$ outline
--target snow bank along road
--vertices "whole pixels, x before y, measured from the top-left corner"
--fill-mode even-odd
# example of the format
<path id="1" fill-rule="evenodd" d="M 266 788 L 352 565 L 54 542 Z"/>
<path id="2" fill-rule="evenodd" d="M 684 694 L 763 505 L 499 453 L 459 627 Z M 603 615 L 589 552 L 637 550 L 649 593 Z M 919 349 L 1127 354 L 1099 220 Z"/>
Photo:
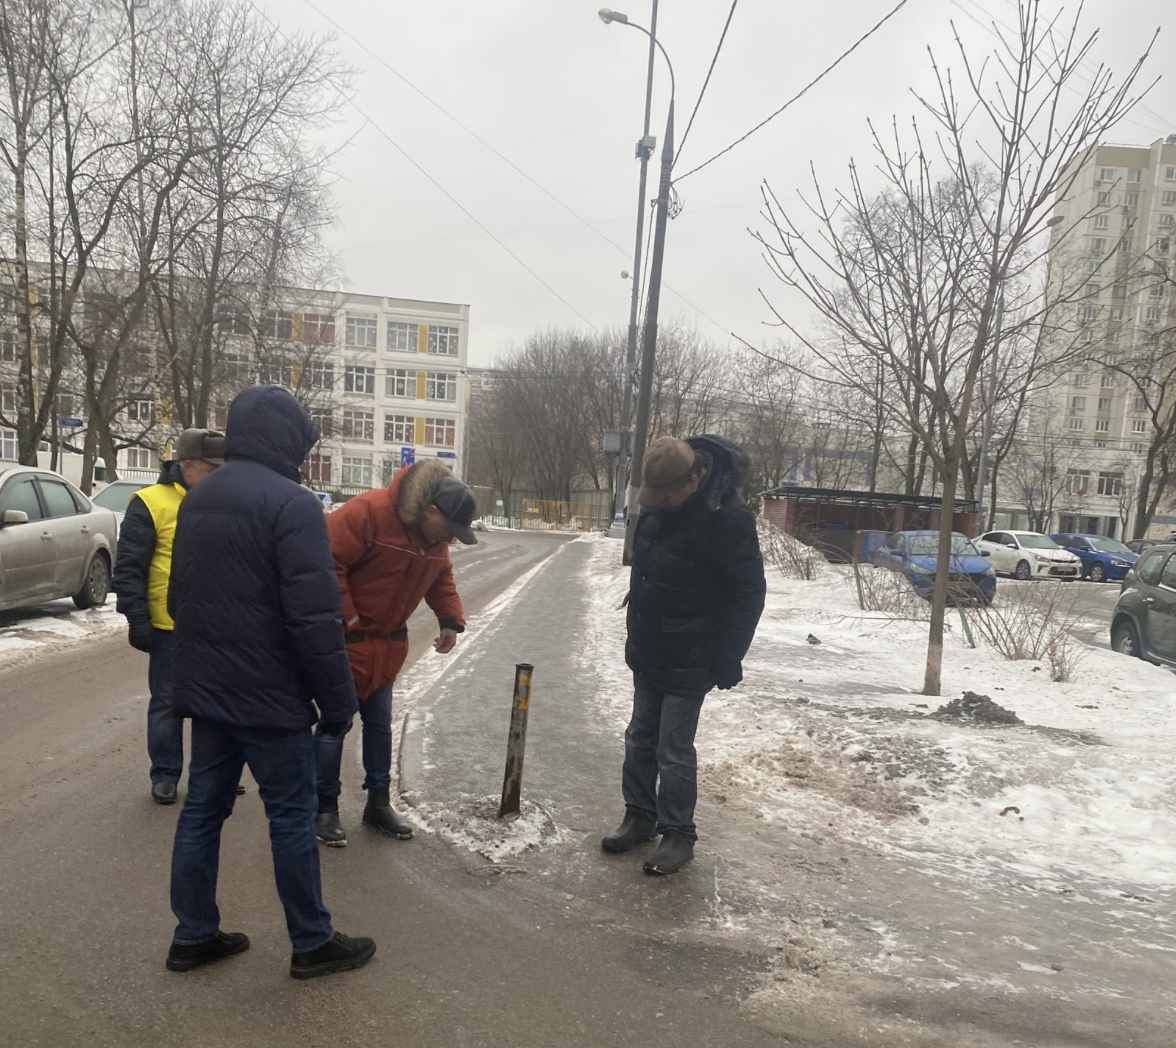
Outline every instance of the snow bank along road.
<path id="1" fill-rule="evenodd" d="M 519 908 L 484 860 L 425 835 L 406 843 L 371 838 L 360 828 L 358 778 L 351 769 L 345 811 L 352 844 L 323 858 L 325 895 L 341 930 L 374 935 L 380 946 L 375 962 L 356 974 L 302 984 L 286 975 L 289 947 L 272 881 L 265 822 L 254 787 L 238 802 L 223 839 L 220 896 L 224 926 L 249 932 L 253 949 L 222 965 L 180 976 L 164 971 L 163 959 L 174 922 L 167 903 L 169 857 L 177 808 L 159 808 L 148 800 L 144 735 L 146 658 L 128 647 L 113 611 L 80 618 L 63 605 L 46 613 L 6 616 L 0 626 L 0 1021 L 0 1045 L 94 1048 L 266 1048 L 411 1046 L 415 1048 L 592 1048 L 631 1045 L 655 1029 L 672 1044 L 775 1045 L 784 1042 L 693 989 L 694 958 L 647 971 L 642 937 L 602 938 L 599 927 L 571 927 L 550 908 Z M 568 542 L 565 536 L 490 533 L 454 558 L 471 620 L 507 586 Z M 427 650 L 436 628 L 426 614 L 412 624 L 412 644 L 419 657 L 403 677 L 406 686 L 436 658 Z"/>

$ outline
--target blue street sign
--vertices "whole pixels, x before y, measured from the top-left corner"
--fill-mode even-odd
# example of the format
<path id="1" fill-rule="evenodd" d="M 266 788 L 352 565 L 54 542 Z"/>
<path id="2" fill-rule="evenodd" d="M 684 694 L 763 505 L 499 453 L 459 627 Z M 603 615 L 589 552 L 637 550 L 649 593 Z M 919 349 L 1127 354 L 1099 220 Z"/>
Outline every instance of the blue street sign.
<path id="1" fill-rule="evenodd" d="M 412 447 L 402 446 L 401 451 L 401 466 L 410 466 L 414 464 L 415 460 L 415 449 Z"/>
<path id="2" fill-rule="evenodd" d="M 443 458 L 456 458 L 456 453 L 451 451 L 438 451 L 438 457 Z"/>
<path id="3" fill-rule="evenodd" d="M 59 426 L 69 428 L 81 428 L 84 424 L 83 420 L 77 418 L 59 417 L 58 422 Z"/>

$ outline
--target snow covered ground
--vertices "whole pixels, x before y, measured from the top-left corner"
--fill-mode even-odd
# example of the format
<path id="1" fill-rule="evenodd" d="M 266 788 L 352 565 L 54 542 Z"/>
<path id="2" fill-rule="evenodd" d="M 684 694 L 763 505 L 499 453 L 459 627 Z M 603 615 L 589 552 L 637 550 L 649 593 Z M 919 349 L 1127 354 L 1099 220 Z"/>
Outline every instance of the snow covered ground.
<path id="1" fill-rule="evenodd" d="M 829 565 L 815 581 L 790 580 L 769 567 L 767 604 L 738 689 L 709 695 L 698 734 L 701 792 L 706 799 L 750 810 L 767 822 L 836 835 L 974 877 L 994 869 L 1061 883 L 1090 876 L 1120 884 L 1125 892 L 1169 889 L 1176 866 L 1176 707 L 1172 672 L 1104 650 L 1086 650 L 1069 683 L 1054 683 L 1046 663 L 1006 660 L 993 650 L 969 648 L 955 613 L 949 613 L 941 699 L 921 696 L 927 624 L 858 611 L 850 569 Z M 624 615 L 617 609 L 628 585 L 617 542 L 599 539 L 591 563 L 593 650 L 616 653 L 608 667 L 615 686 L 604 689 L 618 731 L 628 719 L 627 674 L 623 661 Z M 981 693 L 1018 715 L 1024 726 L 989 726 L 933 717 L 938 707 L 966 691 Z"/>
<path id="2" fill-rule="evenodd" d="M 125 629 L 125 619 L 115 611 L 113 595 L 106 605 L 84 611 L 76 609 L 71 600 L 52 601 L 35 607 L 0 613 L 0 664 L 5 665 L 42 656 L 57 648 L 69 646 Z"/>

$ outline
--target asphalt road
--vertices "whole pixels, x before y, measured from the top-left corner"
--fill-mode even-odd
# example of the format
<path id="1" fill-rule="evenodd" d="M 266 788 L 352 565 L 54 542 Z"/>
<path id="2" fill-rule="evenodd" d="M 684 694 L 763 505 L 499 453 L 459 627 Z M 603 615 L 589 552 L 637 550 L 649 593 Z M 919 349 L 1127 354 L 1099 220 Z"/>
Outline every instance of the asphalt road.
<path id="1" fill-rule="evenodd" d="M 361 972 L 300 984 L 287 976 L 289 946 L 273 882 L 264 816 L 252 785 L 224 829 L 219 900 L 226 929 L 248 931 L 254 944 L 243 956 L 187 975 L 168 973 L 162 965 L 174 923 L 167 902 L 169 856 L 178 807 L 160 808 L 149 800 L 144 736 L 146 660 L 117 635 L 61 649 L 0 671 L 0 1043 L 6 1048 L 84 1046 L 217 1048 L 314 1045 L 449 1048 L 630 1045 L 637 1043 L 752 1045 L 798 1044 L 752 1024 L 736 1010 L 737 985 L 748 959 L 709 946 L 666 950 L 641 933 L 613 924 L 567 921 L 565 896 L 528 895 L 526 905 L 482 859 L 429 837 L 396 843 L 361 832 L 357 781 L 346 782 L 344 812 L 353 843 L 323 856 L 325 898 L 341 931 L 375 936 L 380 950 Z M 458 579 L 471 620 L 494 596 L 565 541 L 561 536 L 492 533 L 456 558 Z M 436 624 L 421 616 L 410 629 L 414 655 L 427 652 Z M 699 986 L 699 971 L 707 971 L 706 993 Z"/>

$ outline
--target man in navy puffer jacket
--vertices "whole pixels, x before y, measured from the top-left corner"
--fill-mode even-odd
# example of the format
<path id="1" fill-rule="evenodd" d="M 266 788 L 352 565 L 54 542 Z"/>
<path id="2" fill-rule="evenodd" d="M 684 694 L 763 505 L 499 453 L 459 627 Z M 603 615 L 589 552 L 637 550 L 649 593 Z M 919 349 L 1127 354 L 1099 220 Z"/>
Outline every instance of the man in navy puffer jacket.
<path id="1" fill-rule="evenodd" d="M 314 816 L 317 810 L 311 725 L 347 722 L 358 709 L 342 629 L 340 597 L 322 509 L 316 495 L 299 485 L 299 466 L 319 436 L 305 409 L 285 388 L 257 386 L 243 391 L 231 404 L 226 431 L 226 464 L 185 497 L 179 511 L 169 600 L 175 619 L 175 715 L 193 720 L 187 799 L 177 825 L 172 864 L 171 902 L 178 924 L 167 961 L 168 969 L 183 972 L 248 948 L 246 935 L 220 931 L 216 892 L 221 827 L 232 811 L 242 766 L 249 765 L 269 820 L 275 876 L 293 946 L 291 976 L 307 978 L 361 966 L 375 953 L 373 940 L 336 934 L 322 899 Z"/>

